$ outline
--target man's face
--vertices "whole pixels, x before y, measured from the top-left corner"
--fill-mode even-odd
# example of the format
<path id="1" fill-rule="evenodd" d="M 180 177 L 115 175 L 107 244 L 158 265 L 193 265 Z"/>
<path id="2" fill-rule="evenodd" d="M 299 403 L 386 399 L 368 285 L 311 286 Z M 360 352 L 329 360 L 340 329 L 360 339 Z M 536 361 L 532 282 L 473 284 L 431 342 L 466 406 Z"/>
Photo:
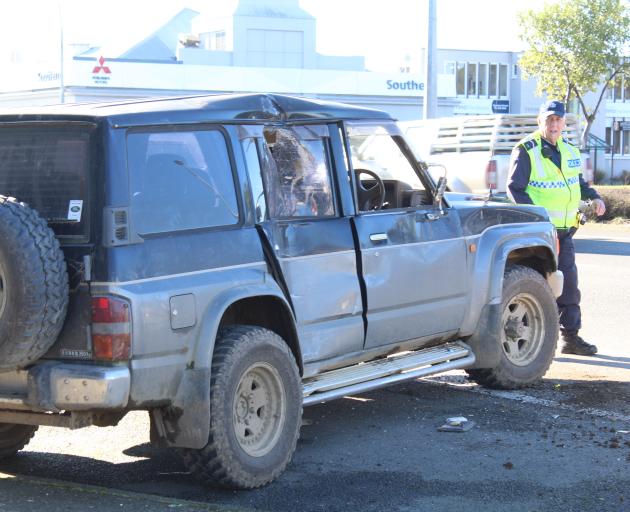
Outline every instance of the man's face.
<path id="1" fill-rule="evenodd" d="M 560 138 L 562 131 L 565 126 L 565 118 L 552 114 L 545 118 L 541 117 L 538 118 L 538 123 L 540 131 L 543 137 L 552 144 L 556 144 L 557 140 Z"/>

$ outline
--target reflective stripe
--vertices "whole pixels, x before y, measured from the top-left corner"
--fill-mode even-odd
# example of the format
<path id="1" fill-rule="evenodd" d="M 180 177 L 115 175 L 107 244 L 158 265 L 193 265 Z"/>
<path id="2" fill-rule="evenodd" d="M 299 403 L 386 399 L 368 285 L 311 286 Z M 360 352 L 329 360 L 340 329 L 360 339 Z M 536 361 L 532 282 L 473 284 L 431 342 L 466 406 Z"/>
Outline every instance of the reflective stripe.
<path id="1" fill-rule="evenodd" d="M 561 180 L 555 181 L 530 181 L 529 185 L 533 187 L 546 189 L 559 188 L 576 184 L 579 182 L 579 176 L 574 176 L 568 178 L 566 182 Z"/>
<path id="2" fill-rule="evenodd" d="M 538 188 L 546 189 L 563 188 L 567 186 L 567 183 L 564 181 L 555 181 L 551 182 L 539 181 L 530 181 L 529 184 L 530 186 Z"/>
<path id="3" fill-rule="evenodd" d="M 568 214 L 570 214 L 571 213 L 564 210 L 562 211 L 547 210 L 548 215 L 551 217 L 563 217 Z M 577 214 L 577 209 L 575 212 L 576 216 Z"/>
<path id="4" fill-rule="evenodd" d="M 580 158 L 581 160 L 581 156 L 580 154 L 574 146 L 568 144 L 564 144 L 565 148 L 570 152 L 573 158 Z"/>
<path id="5" fill-rule="evenodd" d="M 536 151 L 534 146 L 533 151 L 527 152 L 534 157 L 536 164 L 534 167 L 536 168 L 537 177 L 541 179 L 545 178 L 546 174 L 545 175 L 544 167 L 542 159 L 542 151 Z"/>

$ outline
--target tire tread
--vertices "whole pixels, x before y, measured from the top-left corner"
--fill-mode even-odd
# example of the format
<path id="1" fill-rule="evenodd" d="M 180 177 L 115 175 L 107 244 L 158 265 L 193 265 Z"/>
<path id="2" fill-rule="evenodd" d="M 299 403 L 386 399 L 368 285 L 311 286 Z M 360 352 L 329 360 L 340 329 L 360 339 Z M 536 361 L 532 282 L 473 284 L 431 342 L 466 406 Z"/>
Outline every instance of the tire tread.
<path id="1" fill-rule="evenodd" d="M 496 368 L 468 369 L 466 371 L 470 379 L 483 386 L 494 389 L 519 389 L 530 385 L 535 381 L 529 380 L 519 380 L 509 373 L 509 370 L 500 364 Z M 548 285 L 542 276 L 538 272 L 531 268 L 520 265 L 507 265 L 504 275 L 504 290 L 511 282 L 518 281 L 531 280 L 539 283 L 542 293 L 548 295 L 543 299 L 552 302 L 555 310 L 555 299 Z M 555 335 L 553 347 L 549 347 L 548 355 L 542 362 L 543 367 L 542 375 L 537 380 L 541 378 L 548 369 L 554 354 L 556 345 L 558 329 L 558 320 L 557 313 L 550 318 L 546 318 L 547 322 L 547 328 L 554 331 Z"/>
<path id="2" fill-rule="evenodd" d="M 285 462 L 265 475 L 253 477 L 240 469 L 239 465 L 230 456 L 226 456 L 230 451 L 227 441 L 221 436 L 216 434 L 211 426 L 208 444 L 200 450 L 186 449 L 180 450 L 184 463 L 196 478 L 206 483 L 230 489 L 250 489 L 260 487 L 274 480 L 284 471 L 296 447 L 299 434 L 299 425 L 289 443 L 289 449 Z M 226 399 L 221 388 L 217 383 L 220 379 L 222 370 L 229 367 L 234 360 L 247 353 L 254 341 L 262 338 L 283 352 L 285 356 L 295 363 L 294 356 L 287 344 L 278 335 L 262 327 L 243 325 L 236 325 L 221 329 L 218 336 L 211 367 L 211 389 L 215 394 L 210 403 L 220 402 Z M 302 413 L 301 387 L 299 393 L 300 398 L 299 411 L 300 418 Z M 296 364 L 294 370 L 299 377 Z"/>
<path id="3" fill-rule="evenodd" d="M 20 277 L 20 285 L 26 290 L 30 290 L 26 300 L 21 304 L 20 319 L 18 331 L 7 337 L 0 346 L 0 369 L 4 370 L 22 367 L 33 362 L 46 353 L 60 333 L 68 306 L 68 276 L 64 257 L 54 233 L 36 211 L 14 198 L 0 195 L 0 222 L 4 222 L 4 228 L 12 236 L 9 242 L 15 244 L 14 251 L 23 257 L 22 267 L 27 269 Z"/>

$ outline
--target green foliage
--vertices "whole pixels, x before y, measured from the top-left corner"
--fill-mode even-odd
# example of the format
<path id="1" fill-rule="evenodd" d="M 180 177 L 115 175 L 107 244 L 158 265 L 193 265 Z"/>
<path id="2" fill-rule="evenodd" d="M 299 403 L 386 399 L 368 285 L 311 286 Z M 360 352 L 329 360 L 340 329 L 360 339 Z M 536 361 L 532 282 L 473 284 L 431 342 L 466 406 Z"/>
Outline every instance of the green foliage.
<path id="1" fill-rule="evenodd" d="M 630 77 L 630 63 L 627 58 L 630 45 L 630 12 L 627 2 L 620 0 L 560 0 L 547 5 L 540 11 L 527 10 L 519 14 L 519 23 L 522 30 L 521 38 L 528 46 L 520 62 L 525 78 L 534 77 L 538 79 L 537 94 L 568 101 L 576 97 L 587 122 L 587 127 L 583 136 L 587 134 L 606 90 L 618 75 L 624 74 Z M 595 91 L 603 83 L 599 98 L 595 106 L 587 106 L 582 99 L 586 93 Z"/>

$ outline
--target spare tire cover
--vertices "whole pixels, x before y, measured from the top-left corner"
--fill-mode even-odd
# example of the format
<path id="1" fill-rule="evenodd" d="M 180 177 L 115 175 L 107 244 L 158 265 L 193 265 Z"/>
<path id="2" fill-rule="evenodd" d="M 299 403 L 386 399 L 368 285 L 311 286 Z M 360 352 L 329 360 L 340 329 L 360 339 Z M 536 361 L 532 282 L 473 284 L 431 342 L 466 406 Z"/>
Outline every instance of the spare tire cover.
<path id="1" fill-rule="evenodd" d="M 68 276 L 63 254 L 53 232 L 34 210 L 13 198 L 0 196 L 0 370 L 18 369 L 31 364 L 48 351 L 57 338 L 65 320 L 68 301 Z"/>

